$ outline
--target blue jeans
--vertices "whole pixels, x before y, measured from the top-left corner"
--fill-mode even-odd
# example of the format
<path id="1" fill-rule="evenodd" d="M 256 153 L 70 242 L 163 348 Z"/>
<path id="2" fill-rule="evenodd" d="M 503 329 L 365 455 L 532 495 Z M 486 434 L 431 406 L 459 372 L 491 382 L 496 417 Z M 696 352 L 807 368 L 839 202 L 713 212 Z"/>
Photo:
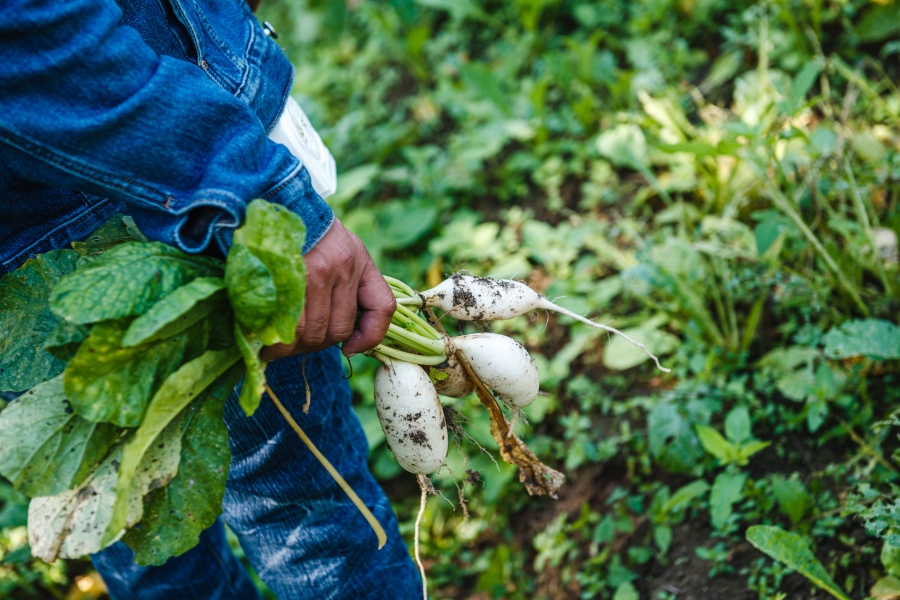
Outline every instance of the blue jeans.
<path id="1" fill-rule="evenodd" d="M 388 543 L 379 551 L 373 531 L 351 502 L 298 438 L 266 396 L 254 416 L 246 418 L 233 393 L 226 406 L 225 419 L 229 431 L 232 460 L 225 497 L 223 518 L 236 534 L 251 564 L 271 590 L 283 600 L 303 599 L 420 598 L 422 582 L 402 538 L 389 502 L 366 467 L 367 442 L 360 424 L 351 408 L 349 387 L 344 379 L 337 348 L 307 355 L 305 373 L 313 395 L 309 414 L 302 414 L 305 392 L 299 356 L 272 362 L 266 372 L 269 384 L 304 430 L 371 509 L 387 533 Z M 219 522 L 204 533 L 198 546 L 158 567 L 135 566 L 131 550 L 121 542 L 91 557 L 115 600 L 252 599 L 259 597 L 254 586 L 227 545 L 223 527 Z"/>

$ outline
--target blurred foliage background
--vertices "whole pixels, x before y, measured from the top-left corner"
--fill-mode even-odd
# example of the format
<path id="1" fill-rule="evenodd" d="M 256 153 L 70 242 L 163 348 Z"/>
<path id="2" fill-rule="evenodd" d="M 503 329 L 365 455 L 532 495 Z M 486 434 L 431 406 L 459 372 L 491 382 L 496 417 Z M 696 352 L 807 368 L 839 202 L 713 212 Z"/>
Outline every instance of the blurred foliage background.
<path id="1" fill-rule="evenodd" d="M 529 409 L 516 431 L 546 463 L 566 472 L 568 480 L 558 500 L 528 497 L 513 467 L 498 463 L 486 416 L 474 398 L 450 400 L 466 432 L 448 458 L 450 469 L 432 478 L 442 495 L 430 498 L 421 533 L 431 597 L 521 599 L 900 598 L 900 357 L 898 237 L 900 226 L 900 4 L 889 0 L 644 0 L 636 3 L 607 0 L 265 0 L 258 16 L 272 23 L 296 68 L 295 94 L 339 162 L 339 193 L 330 200 L 343 222 L 362 238 L 382 270 L 424 290 L 455 270 L 521 279 L 563 305 L 642 338 L 674 371 L 664 376 L 632 348 L 568 320 L 543 314 L 495 324 L 493 330 L 514 335 L 535 354 L 545 393 Z M 28 559 L 19 498 L 0 487 L 0 597 L 66 597 L 85 564 L 44 565 Z M 373 360 L 355 356 L 351 382 L 370 445 L 372 468 L 390 494 L 410 544 L 419 497 L 414 477 L 401 471 L 383 442 L 372 399 Z M 745 539 L 749 526 L 775 526 L 784 544 L 759 549 Z"/>

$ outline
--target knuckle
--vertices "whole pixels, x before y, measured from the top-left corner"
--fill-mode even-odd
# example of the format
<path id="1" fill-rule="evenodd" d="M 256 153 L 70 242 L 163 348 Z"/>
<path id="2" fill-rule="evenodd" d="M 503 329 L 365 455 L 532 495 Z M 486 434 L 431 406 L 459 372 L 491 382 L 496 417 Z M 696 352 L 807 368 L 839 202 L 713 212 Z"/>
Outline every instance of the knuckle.
<path id="1" fill-rule="evenodd" d="M 337 342 L 343 342 L 350 338 L 354 329 L 352 324 L 341 324 L 333 327 L 332 328 L 329 333 L 329 337 Z"/>

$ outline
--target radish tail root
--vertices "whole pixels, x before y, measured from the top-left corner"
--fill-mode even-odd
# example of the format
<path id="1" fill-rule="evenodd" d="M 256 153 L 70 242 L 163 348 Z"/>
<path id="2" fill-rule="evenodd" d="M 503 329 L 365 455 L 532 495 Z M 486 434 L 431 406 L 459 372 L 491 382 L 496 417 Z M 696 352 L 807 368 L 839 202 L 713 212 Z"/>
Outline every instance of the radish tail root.
<path id="1" fill-rule="evenodd" d="M 671 369 L 662 367 L 658 358 L 650 352 L 646 345 L 633 339 L 629 336 L 619 330 L 593 321 L 557 305 L 545 298 L 542 298 L 538 308 L 556 312 L 574 319 L 591 326 L 620 336 L 644 351 L 647 356 L 653 359 L 659 369 L 666 373 L 671 372 Z"/>
<path id="2" fill-rule="evenodd" d="M 511 416 L 509 422 L 509 429 L 507 434 L 507 438 L 514 436 L 514 428 L 516 424 L 517 418 L 520 413 L 521 409 L 517 408 L 514 408 L 511 413 Z"/>
<path id="3" fill-rule="evenodd" d="M 414 543 L 414 551 L 415 559 L 421 574 L 423 589 L 423 600 L 428 600 L 427 591 L 427 580 L 424 566 L 421 560 L 420 553 L 419 535 L 421 522 L 425 511 L 427 497 L 429 493 L 433 492 L 433 487 L 429 479 L 424 475 L 418 473 L 417 478 L 421 492 L 420 507 L 415 524 Z"/>
<path id="4" fill-rule="evenodd" d="M 351 487 L 335 468 L 319 450 L 300 427 L 277 397 L 269 385 L 265 383 L 265 390 L 287 422 L 307 447 L 347 495 L 373 529 L 378 539 L 378 550 L 385 545 L 387 538 L 383 528 L 368 508 Z"/>
<path id="5" fill-rule="evenodd" d="M 311 402 L 311 391 L 306 375 L 306 360 L 307 356 L 304 352 L 302 359 L 301 366 L 301 373 L 305 388 L 306 399 L 304 403 L 301 408 L 304 414 L 308 414 Z"/>

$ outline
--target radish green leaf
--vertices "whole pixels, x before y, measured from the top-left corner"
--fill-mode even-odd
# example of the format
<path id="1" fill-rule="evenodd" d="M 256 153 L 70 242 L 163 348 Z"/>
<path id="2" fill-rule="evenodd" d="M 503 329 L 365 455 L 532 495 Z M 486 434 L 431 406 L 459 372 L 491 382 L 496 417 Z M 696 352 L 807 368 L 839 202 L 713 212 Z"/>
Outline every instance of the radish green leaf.
<path id="1" fill-rule="evenodd" d="M 64 368 L 64 363 L 43 349 L 44 341 L 61 320 L 51 312 L 48 301 L 52 288 L 67 274 L 75 270 L 77 254 L 69 250 L 56 250 L 29 260 L 20 268 L 7 274 L 0 279 L 0 369 L 0 390 L 11 391 L 24 391 L 59 374 Z"/>

